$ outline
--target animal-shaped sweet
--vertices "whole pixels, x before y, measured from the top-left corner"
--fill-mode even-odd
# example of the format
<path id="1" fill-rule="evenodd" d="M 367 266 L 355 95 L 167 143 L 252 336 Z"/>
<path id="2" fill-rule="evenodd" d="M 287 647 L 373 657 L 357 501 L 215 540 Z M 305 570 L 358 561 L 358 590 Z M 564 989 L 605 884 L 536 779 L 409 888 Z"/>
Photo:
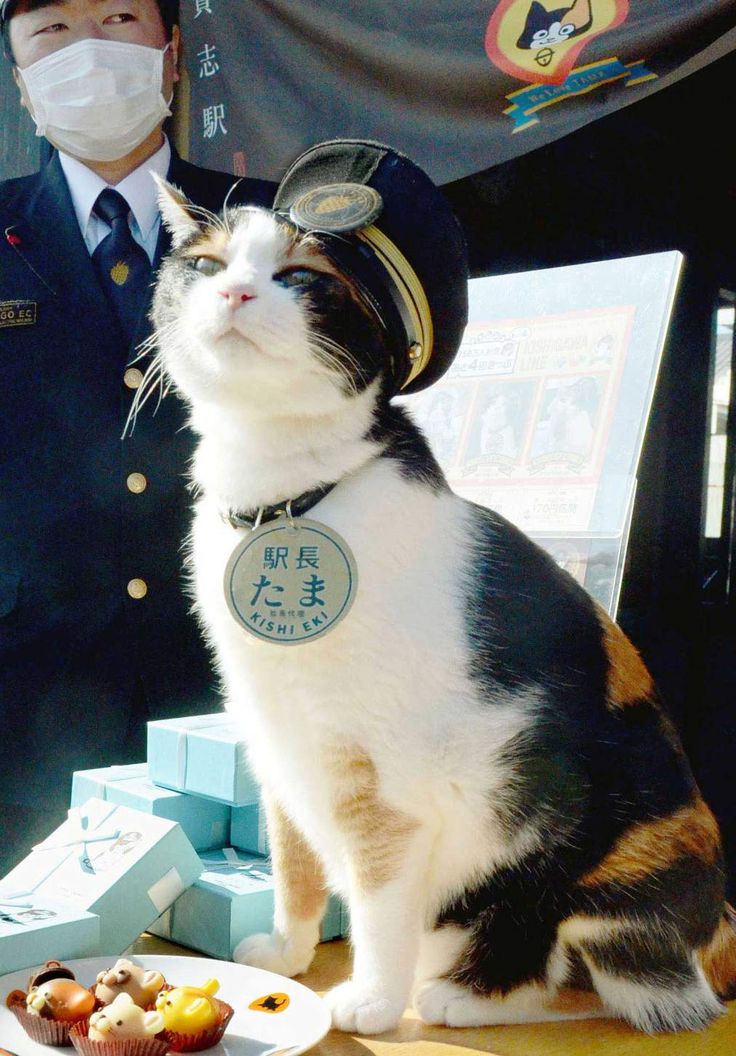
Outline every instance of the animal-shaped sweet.
<path id="1" fill-rule="evenodd" d="M 185 1034 L 193 1034 L 210 1028 L 216 1023 L 220 1016 L 217 1005 L 212 997 L 219 989 L 219 982 L 215 979 L 209 979 L 201 987 L 181 986 L 168 991 L 162 991 L 156 1001 L 156 1009 L 163 1014 L 166 1029 Z"/>
<path id="2" fill-rule="evenodd" d="M 90 1015 L 95 1007 L 95 996 L 76 981 L 65 978 L 54 978 L 30 989 L 26 997 L 26 1008 L 30 1014 L 66 1023 L 73 1023 Z"/>
<path id="3" fill-rule="evenodd" d="M 88 1038 L 93 1041 L 116 1041 L 124 1039 L 141 1039 L 152 1038 L 164 1028 L 164 1016 L 158 1011 L 145 1012 L 134 1001 L 129 993 L 119 993 L 109 1005 L 91 1015 L 89 1023 Z"/>
<path id="4" fill-rule="evenodd" d="M 121 993 L 129 994 L 135 1004 L 143 1008 L 154 1002 L 165 981 L 160 971 L 148 970 L 124 958 L 117 960 L 113 967 L 100 972 L 96 977 L 95 997 L 107 1006 Z"/>

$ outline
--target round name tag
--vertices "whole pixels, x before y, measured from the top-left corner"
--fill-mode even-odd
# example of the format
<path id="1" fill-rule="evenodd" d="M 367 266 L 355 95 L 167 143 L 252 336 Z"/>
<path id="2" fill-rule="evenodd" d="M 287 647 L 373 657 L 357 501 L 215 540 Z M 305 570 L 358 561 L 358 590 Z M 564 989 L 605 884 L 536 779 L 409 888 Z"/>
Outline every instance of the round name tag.
<path id="1" fill-rule="evenodd" d="M 349 546 L 339 534 L 324 524 L 303 518 L 280 518 L 251 531 L 234 550 L 228 562 L 224 577 L 225 598 L 230 612 L 240 625 L 257 638 L 274 643 L 288 645 L 311 641 L 325 634 L 344 618 L 353 603 L 357 589 L 357 566 Z"/>

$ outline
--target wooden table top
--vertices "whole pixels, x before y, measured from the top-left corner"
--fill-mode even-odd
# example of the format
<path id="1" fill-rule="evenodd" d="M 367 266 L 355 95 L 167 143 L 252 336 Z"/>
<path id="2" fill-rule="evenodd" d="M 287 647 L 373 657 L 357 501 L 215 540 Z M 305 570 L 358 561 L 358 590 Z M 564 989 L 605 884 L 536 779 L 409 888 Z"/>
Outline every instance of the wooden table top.
<path id="1" fill-rule="evenodd" d="M 354 1036 L 333 1030 L 310 1051 L 316 1056 L 467 1056 L 620 1056 L 736 1056 L 736 1002 L 731 1002 L 728 1013 L 703 1033 L 646 1036 L 617 1021 L 595 1020 L 494 1027 L 457 1029 L 425 1026 L 411 1009 L 407 1011 L 396 1030 L 374 1037 Z M 299 981 L 321 994 L 349 976 L 351 961 L 350 946 L 345 940 L 320 944 L 310 970 Z M 196 951 L 188 950 L 146 933 L 130 948 L 132 953 L 201 956 Z"/>

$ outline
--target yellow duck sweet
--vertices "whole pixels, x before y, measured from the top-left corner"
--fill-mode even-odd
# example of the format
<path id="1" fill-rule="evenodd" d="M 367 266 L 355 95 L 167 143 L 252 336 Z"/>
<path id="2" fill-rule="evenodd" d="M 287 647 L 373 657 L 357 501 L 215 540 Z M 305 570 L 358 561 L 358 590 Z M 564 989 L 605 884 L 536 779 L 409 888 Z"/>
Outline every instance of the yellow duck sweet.
<path id="1" fill-rule="evenodd" d="M 180 986 L 168 991 L 161 991 L 156 1001 L 156 1009 L 163 1014 L 165 1029 L 184 1034 L 194 1034 L 208 1029 L 215 1025 L 220 1017 L 220 1013 L 212 996 L 219 990 L 219 982 L 215 979 L 208 979 L 202 987 Z"/>

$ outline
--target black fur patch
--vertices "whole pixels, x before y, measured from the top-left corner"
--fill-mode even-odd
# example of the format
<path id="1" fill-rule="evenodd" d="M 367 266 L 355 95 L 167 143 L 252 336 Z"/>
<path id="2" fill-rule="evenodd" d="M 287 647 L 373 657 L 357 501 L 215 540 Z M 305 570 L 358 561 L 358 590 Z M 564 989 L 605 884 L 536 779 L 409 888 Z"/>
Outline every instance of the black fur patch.
<path id="1" fill-rule="evenodd" d="M 665 921 L 670 921 L 670 933 L 675 929 L 685 944 L 692 949 L 702 948 L 710 941 L 723 915 L 725 880 L 722 859 L 711 865 L 693 857 L 684 857 L 674 862 L 670 867 L 628 884 L 608 884 L 591 888 L 577 889 L 574 898 L 576 909 L 581 913 L 614 917 L 626 917 L 634 907 L 641 919 L 662 917 L 662 906 L 666 907 Z"/>
<path id="2" fill-rule="evenodd" d="M 633 824 L 666 817 L 692 800 L 695 785 L 680 748 L 669 736 L 658 707 L 646 699 L 612 712 L 607 705 L 608 663 L 601 626 L 590 598 L 553 561 L 513 526 L 491 512 L 476 507 L 474 518 L 475 559 L 467 576 L 467 626 L 473 660 L 472 673 L 491 708 L 510 691 L 534 693 L 532 725 L 509 744 L 500 762 L 512 773 L 505 796 L 492 804 L 510 837 L 529 821 L 543 834 L 543 847 L 512 866 L 491 871 L 482 883 L 443 908 L 436 925 L 456 924 L 471 930 L 471 941 L 452 977 L 478 991 L 505 993 L 524 982 L 542 979 L 561 921 L 577 913 L 623 917 L 640 912 L 643 919 L 678 927 L 683 948 L 695 949 L 710 939 L 723 909 L 721 870 L 699 860 L 685 860 L 637 884 L 578 888 L 575 881 L 597 866 Z M 665 956 L 665 971 L 673 967 Z"/>
<path id="3" fill-rule="evenodd" d="M 304 290 L 303 295 L 309 307 L 310 323 L 315 335 L 329 338 L 329 344 L 325 344 L 326 356 L 333 359 L 337 370 L 341 373 L 348 374 L 357 391 L 363 391 L 377 376 L 388 369 L 389 354 L 385 343 L 386 337 L 376 317 L 366 306 L 348 280 L 324 273 Z M 332 342 L 347 353 L 344 357 L 337 351 L 332 351 Z"/>
<path id="4" fill-rule="evenodd" d="M 466 587 L 466 622 L 473 659 L 473 676 L 491 688 L 517 689 L 529 685 L 541 685 L 564 694 L 567 710 L 585 708 L 591 700 L 603 699 L 608 671 L 601 635 L 591 599 L 573 579 L 523 533 L 492 511 L 473 505 L 471 533 L 475 549 L 469 560 Z"/>
<path id="5" fill-rule="evenodd" d="M 555 942 L 559 921 L 569 914 L 569 887 L 556 864 L 539 855 L 527 860 L 523 869 L 500 870 L 482 886 L 466 893 L 443 911 L 437 925 L 456 924 L 469 929 L 472 936 L 462 959 L 450 976 L 455 981 L 483 993 L 497 992 L 503 994 L 526 982 L 544 980 L 547 959 Z"/>
<path id="6" fill-rule="evenodd" d="M 443 472 L 436 460 L 423 433 L 411 420 L 402 407 L 382 402 L 377 409 L 368 439 L 385 445 L 381 456 L 398 462 L 402 476 L 408 479 L 425 484 L 435 492 L 449 489 Z"/>
<path id="7" fill-rule="evenodd" d="M 694 972 L 686 945 L 681 943 L 670 944 L 655 936 L 644 933 L 613 937 L 607 940 L 582 942 L 581 947 L 590 958 L 595 968 L 610 974 L 655 986 L 683 986 L 693 982 Z"/>

